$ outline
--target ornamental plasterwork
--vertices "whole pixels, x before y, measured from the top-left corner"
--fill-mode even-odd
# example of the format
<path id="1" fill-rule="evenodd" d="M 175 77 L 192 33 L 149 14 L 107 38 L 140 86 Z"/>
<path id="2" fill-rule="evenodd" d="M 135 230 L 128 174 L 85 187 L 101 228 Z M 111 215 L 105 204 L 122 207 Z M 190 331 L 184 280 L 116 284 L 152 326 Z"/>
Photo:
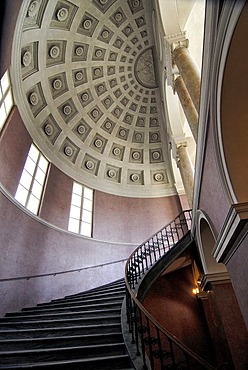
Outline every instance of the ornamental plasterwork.
<path id="1" fill-rule="evenodd" d="M 173 195 L 175 191 L 168 152 L 166 126 L 162 119 L 159 90 L 154 61 L 156 57 L 151 16 L 151 0 L 30 0 L 23 2 L 17 23 L 12 54 L 12 80 L 15 99 L 26 127 L 42 152 L 59 168 L 77 181 L 95 189 L 119 195 L 147 197 Z"/>

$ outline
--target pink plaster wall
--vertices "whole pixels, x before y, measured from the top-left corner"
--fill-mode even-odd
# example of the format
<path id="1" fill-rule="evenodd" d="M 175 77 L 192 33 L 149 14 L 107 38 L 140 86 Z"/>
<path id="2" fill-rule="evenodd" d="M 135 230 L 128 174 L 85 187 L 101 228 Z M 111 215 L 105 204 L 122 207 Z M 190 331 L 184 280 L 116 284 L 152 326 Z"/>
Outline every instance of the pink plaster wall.
<path id="1" fill-rule="evenodd" d="M 248 235 L 246 237 L 235 252 L 227 264 L 227 268 L 232 281 L 232 284 L 234 288 L 237 299 L 239 303 L 240 309 L 248 330 L 248 295 L 247 291 L 248 283 L 248 276 L 247 272 L 248 262 Z"/>
<path id="2" fill-rule="evenodd" d="M 171 221 L 182 211 L 180 201 L 178 196 L 174 196 L 158 198 L 136 198 L 122 197 L 104 193 L 99 191 L 95 191 L 94 204 L 94 213 L 93 236 L 100 239 L 112 241 L 130 242 L 139 244 L 152 235 L 166 224 Z"/>
<path id="3" fill-rule="evenodd" d="M 70 207 L 72 190 L 73 180 L 62 172 L 56 167 L 51 163 L 43 197 L 39 216 L 50 223 L 64 229 L 68 229 L 68 224 Z"/>
<path id="4" fill-rule="evenodd" d="M 222 344 L 223 339 L 227 342 L 235 369 L 242 370 L 246 370 L 248 363 L 248 353 L 247 349 L 248 343 L 248 334 L 239 308 L 238 303 L 231 284 L 216 284 L 212 286 L 213 293 L 211 297 L 215 310 L 216 319 L 218 327 L 218 331 L 220 338 Z"/>
<path id="5" fill-rule="evenodd" d="M 0 181 L 9 192 L 14 196 L 21 176 L 21 175 L 26 159 L 32 140 L 25 127 L 19 114 L 18 110 L 16 106 L 14 106 L 6 123 L 1 133 L 0 140 Z"/>
<path id="6" fill-rule="evenodd" d="M 203 166 L 203 172 L 201 188 L 200 190 L 199 207 L 208 217 L 216 237 L 217 237 L 220 231 L 225 219 L 230 206 L 227 198 L 225 194 L 225 190 L 220 174 L 220 170 L 217 162 L 214 143 L 213 130 L 211 123 L 210 125 L 207 138 L 205 160 Z"/>
<path id="7" fill-rule="evenodd" d="M 124 262 L 97 268 L 67 274 L 27 280 L 9 281 L 1 281 L 3 279 L 16 277 L 50 273 L 97 265 L 128 258 L 135 245 L 104 242 L 78 236 L 43 224 L 34 216 L 25 213 L 4 195 L 0 191 L 0 236 L 1 254 L 0 291 L 1 300 L 0 314 L 19 309 L 24 306 L 30 305 L 71 294 L 109 282 L 124 276 Z"/>

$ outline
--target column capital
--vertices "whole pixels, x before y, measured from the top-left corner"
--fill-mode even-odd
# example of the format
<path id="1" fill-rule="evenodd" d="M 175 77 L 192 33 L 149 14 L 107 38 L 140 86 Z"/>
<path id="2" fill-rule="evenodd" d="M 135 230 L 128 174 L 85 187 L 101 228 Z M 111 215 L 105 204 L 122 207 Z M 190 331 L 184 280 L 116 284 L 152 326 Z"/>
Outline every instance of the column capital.
<path id="1" fill-rule="evenodd" d="M 176 148 L 178 149 L 182 147 L 187 147 L 187 143 L 185 140 L 184 142 L 180 142 L 176 143 Z"/>
<path id="2" fill-rule="evenodd" d="M 164 38 L 165 56 L 165 64 L 167 75 L 167 81 L 168 85 L 174 87 L 174 81 L 176 77 L 174 77 L 174 74 L 179 72 L 173 61 L 173 57 L 172 54 L 176 47 L 183 46 L 188 47 L 189 43 L 189 41 L 186 37 L 186 31 L 183 31 L 183 32 L 170 35 L 166 35 Z"/>

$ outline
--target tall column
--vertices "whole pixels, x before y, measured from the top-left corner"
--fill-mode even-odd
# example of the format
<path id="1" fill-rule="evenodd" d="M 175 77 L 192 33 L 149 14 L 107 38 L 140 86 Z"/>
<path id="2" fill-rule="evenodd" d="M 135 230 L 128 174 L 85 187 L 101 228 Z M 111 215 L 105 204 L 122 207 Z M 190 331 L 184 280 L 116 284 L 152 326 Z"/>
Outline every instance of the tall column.
<path id="1" fill-rule="evenodd" d="M 193 102 L 197 112 L 199 113 L 200 91 L 200 74 L 199 70 L 197 66 L 192 59 L 190 54 L 188 50 L 184 45 L 180 45 L 173 50 L 173 60 L 177 67 L 182 77 L 191 98 Z"/>
<path id="2" fill-rule="evenodd" d="M 188 153 L 186 146 L 186 144 L 178 144 L 177 147 L 177 163 L 181 176 L 189 206 L 192 207 L 193 197 L 194 172 L 193 166 Z"/>
<path id="3" fill-rule="evenodd" d="M 191 98 L 188 92 L 184 82 L 181 76 L 177 77 L 174 83 L 174 91 L 177 92 L 181 105 L 183 109 L 189 125 L 193 136 L 196 142 L 197 142 L 198 129 L 198 114 L 193 103 Z"/>

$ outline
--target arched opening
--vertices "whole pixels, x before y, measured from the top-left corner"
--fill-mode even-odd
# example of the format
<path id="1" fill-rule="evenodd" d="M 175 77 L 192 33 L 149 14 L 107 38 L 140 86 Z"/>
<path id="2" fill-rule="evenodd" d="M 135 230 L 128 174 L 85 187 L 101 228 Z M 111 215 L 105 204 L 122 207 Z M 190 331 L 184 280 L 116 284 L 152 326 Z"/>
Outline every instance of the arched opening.
<path id="1" fill-rule="evenodd" d="M 221 118 L 221 137 L 225 163 L 232 188 L 238 203 L 246 202 L 248 198 L 247 188 L 248 176 L 248 171 L 241 170 L 246 166 L 248 158 L 247 133 L 247 119 L 248 115 L 247 108 L 248 82 L 247 66 L 248 52 L 246 45 L 248 30 L 248 5 L 247 2 L 242 11 L 232 37 L 227 56 L 223 78 L 221 97 Z"/>

